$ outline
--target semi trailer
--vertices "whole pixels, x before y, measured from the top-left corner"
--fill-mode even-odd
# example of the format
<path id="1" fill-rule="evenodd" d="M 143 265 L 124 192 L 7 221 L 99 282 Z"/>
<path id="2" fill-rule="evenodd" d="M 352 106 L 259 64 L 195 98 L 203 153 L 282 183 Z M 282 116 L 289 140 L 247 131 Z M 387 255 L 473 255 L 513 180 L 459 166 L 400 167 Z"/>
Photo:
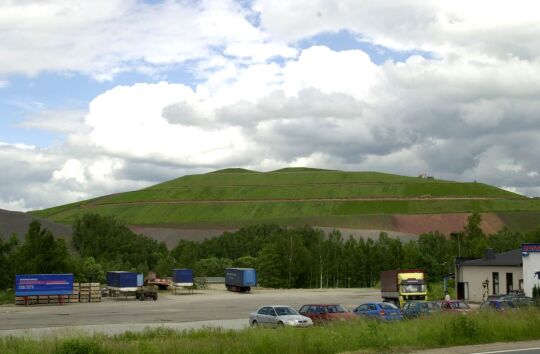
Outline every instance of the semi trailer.
<path id="1" fill-rule="evenodd" d="M 252 286 L 256 286 L 257 282 L 256 270 L 252 268 L 227 268 L 225 272 L 225 283 L 227 290 L 237 292 L 250 292 Z"/>

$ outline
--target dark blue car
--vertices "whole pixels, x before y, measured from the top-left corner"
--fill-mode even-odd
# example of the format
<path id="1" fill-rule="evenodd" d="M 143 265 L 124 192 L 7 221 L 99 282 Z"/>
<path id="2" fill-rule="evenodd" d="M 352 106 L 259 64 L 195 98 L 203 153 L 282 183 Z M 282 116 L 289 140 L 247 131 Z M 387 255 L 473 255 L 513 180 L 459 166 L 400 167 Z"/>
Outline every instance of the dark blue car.
<path id="1" fill-rule="evenodd" d="M 353 313 L 357 315 L 362 316 L 384 320 L 396 320 L 403 319 L 400 309 L 394 305 L 390 303 L 384 302 L 370 302 L 359 305 L 355 310 L 354 308 Z"/>
<path id="2" fill-rule="evenodd" d="M 411 302 L 405 303 L 401 310 L 404 317 L 407 318 L 413 318 L 418 317 L 422 315 L 427 315 L 432 313 L 441 311 L 440 305 L 436 302 L 431 301 L 431 302 L 424 301 L 422 302 Z"/>
<path id="3" fill-rule="evenodd" d="M 480 305 L 480 309 L 483 310 L 493 310 L 502 311 L 510 309 L 516 308 L 516 306 L 512 301 L 505 299 L 492 299 L 486 301 Z"/>

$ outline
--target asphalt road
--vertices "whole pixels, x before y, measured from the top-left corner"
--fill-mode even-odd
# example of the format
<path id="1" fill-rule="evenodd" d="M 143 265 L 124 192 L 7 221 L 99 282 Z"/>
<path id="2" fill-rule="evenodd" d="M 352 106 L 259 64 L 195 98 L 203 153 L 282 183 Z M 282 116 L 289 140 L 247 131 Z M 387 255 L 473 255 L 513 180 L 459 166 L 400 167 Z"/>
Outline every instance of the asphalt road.
<path id="1" fill-rule="evenodd" d="M 143 302 L 130 298 L 105 298 L 99 303 L 83 303 L 59 305 L 33 305 L 28 307 L 11 305 L 0 306 L 0 336 L 12 336 L 29 335 L 34 338 L 98 333 L 117 334 L 127 331 L 142 331 L 147 328 L 164 327 L 179 330 L 209 327 L 220 327 L 228 329 L 241 329 L 248 326 L 248 317 L 251 312 L 264 305 L 277 304 L 288 305 L 297 309 L 308 303 L 339 303 L 347 308 L 352 309 L 362 302 L 380 300 L 380 291 L 372 289 L 274 290 L 255 290 L 249 294 L 234 293 L 216 289 L 199 291 L 193 294 L 180 294 L 160 293 L 158 301 L 147 300 Z M 484 345 L 442 348 L 418 352 L 424 354 L 492 354 L 505 353 L 528 354 L 540 354 L 540 341 L 515 343 L 497 343 Z"/>
<path id="2" fill-rule="evenodd" d="M 147 327 L 164 326 L 177 329 L 199 328 L 205 326 L 217 326 L 234 329 L 246 326 L 251 312 L 264 305 L 275 304 L 289 305 L 297 309 L 302 305 L 308 303 L 338 303 L 350 309 L 365 301 L 381 300 L 379 290 L 359 289 L 348 289 L 294 290 L 255 290 L 251 293 L 234 293 L 223 290 L 210 290 L 198 291 L 193 294 L 180 294 L 160 293 L 158 301 L 149 300 L 142 302 L 131 298 L 105 298 L 99 303 L 85 303 L 58 305 L 33 305 L 28 307 L 11 305 L 0 306 L 0 335 L 15 335 L 27 333 L 49 335 L 51 331 L 58 332 L 78 331 L 89 332 L 119 333 L 127 330 L 138 331 Z"/>
<path id="3" fill-rule="evenodd" d="M 506 343 L 494 343 L 477 345 L 449 347 L 443 348 L 433 349 L 415 352 L 409 354 L 500 354 L 506 353 L 525 354 L 540 354 L 540 341 L 530 341 Z"/>

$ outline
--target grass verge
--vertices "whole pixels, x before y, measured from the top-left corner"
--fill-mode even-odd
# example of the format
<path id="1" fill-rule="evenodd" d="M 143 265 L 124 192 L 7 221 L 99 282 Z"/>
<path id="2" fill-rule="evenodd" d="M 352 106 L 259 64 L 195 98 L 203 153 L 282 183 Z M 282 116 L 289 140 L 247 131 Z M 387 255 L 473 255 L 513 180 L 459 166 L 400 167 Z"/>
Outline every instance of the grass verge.
<path id="1" fill-rule="evenodd" d="M 14 301 L 15 297 L 13 290 L 9 289 L 10 290 L 0 290 L 0 305 L 7 304 L 13 304 L 15 300 Z"/>
<path id="2" fill-rule="evenodd" d="M 154 329 L 139 333 L 128 332 L 117 336 L 96 335 L 92 336 L 76 336 L 64 338 L 53 337 L 39 340 L 29 337 L 8 337 L 0 339 L 0 352 L 5 353 L 185 353 L 331 353 L 360 350 L 371 352 L 405 352 L 411 350 L 474 344 L 540 339 L 540 310 L 534 309 L 502 313 L 489 312 L 462 314 L 448 314 L 408 321 L 402 321 L 391 323 L 363 320 L 304 329 L 287 328 L 281 329 L 248 329 L 239 331 L 216 329 L 209 329 L 179 332 L 163 328 Z"/>

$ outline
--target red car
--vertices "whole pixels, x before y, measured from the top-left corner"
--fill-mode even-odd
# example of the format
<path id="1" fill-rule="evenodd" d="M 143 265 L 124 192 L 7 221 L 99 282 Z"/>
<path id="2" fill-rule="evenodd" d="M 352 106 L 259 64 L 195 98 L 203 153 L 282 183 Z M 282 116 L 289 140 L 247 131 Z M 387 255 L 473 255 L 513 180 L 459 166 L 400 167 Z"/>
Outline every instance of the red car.
<path id="1" fill-rule="evenodd" d="M 357 318 L 354 314 L 350 312 L 338 304 L 307 304 L 302 306 L 299 312 L 302 315 L 311 318 L 315 322 L 321 322 L 337 320 L 353 320 Z"/>
<path id="2" fill-rule="evenodd" d="M 442 311 L 468 312 L 472 310 L 471 309 L 467 302 L 466 302 L 462 300 L 445 300 L 440 303 Z"/>

